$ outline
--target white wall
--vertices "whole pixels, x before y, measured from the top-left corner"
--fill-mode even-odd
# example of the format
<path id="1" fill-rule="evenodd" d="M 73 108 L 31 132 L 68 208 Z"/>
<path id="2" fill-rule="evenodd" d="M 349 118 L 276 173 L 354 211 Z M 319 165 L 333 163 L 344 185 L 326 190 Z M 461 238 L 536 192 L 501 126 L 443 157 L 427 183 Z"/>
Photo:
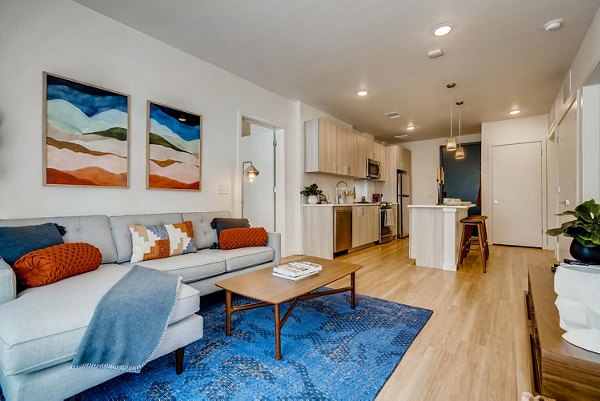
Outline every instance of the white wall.
<path id="1" fill-rule="evenodd" d="M 243 114 L 257 117 L 285 128 L 286 178 L 299 174 L 294 163 L 298 134 L 295 130 L 294 103 L 203 61 L 191 56 L 69 0 L 33 1 L 5 0 L 0 3 L 0 48 L 2 52 L 0 91 L 0 182 L 4 194 L 0 199 L 0 218 L 62 215 L 143 213 L 229 209 L 239 215 L 238 155 L 239 115 Z M 130 94 L 130 189 L 79 188 L 73 187 L 43 187 L 42 180 L 42 70 Z M 151 191 L 145 190 L 146 115 L 146 99 L 203 114 L 202 192 Z M 298 250 L 299 226 L 291 226 L 291 235 L 283 233 L 283 254 Z M 230 194 L 217 194 L 219 184 L 230 184 Z M 297 192 L 301 186 L 287 187 L 282 196 Z"/>
<path id="2" fill-rule="evenodd" d="M 436 183 L 437 173 L 440 166 L 440 146 L 446 145 L 446 137 L 427 140 L 401 143 L 400 147 L 411 151 L 411 174 L 412 204 L 435 204 L 437 201 L 437 192 Z M 482 139 L 480 134 L 462 135 L 462 143 L 478 142 Z"/>
<path id="3" fill-rule="evenodd" d="M 538 141 L 542 142 L 543 156 L 543 160 L 546 160 L 547 115 L 540 115 L 531 117 L 507 120 L 482 124 L 482 214 L 488 215 L 488 231 L 491 241 L 493 242 L 492 232 L 493 218 L 491 212 L 491 200 L 490 155 L 492 146 Z M 542 173 L 543 198 L 540 212 L 542 216 L 546 216 L 546 196 L 547 192 L 546 187 L 546 169 L 544 166 Z M 547 227 L 547 222 L 544 218 L 544 231 Z"/>

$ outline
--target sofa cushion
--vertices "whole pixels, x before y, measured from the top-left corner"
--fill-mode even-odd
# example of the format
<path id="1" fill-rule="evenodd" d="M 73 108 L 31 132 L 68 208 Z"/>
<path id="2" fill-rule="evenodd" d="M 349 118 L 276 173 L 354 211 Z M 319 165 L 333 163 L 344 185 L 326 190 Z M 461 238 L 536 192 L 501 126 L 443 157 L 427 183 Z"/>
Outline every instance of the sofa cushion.
<path id="1" fill-rule="evenodd" d="M 101 250 L 103 263 L 115 263 L 117 256 L 108 217 L 106 216 L 99 215 L 95 216 L 55 217 L 0 220 L 0 227 L 10 227 L 50 223 L 55 223 L 66 228 L 66 233 L 63 237 L 64 243 L 82 242 L 91 244 Z"/>
<path id="2" fill-rule="evenodd" d="M 211 227 L 211 223 L 214 218 L 222 217 L 224 218 L 231 217 L 230 212 L 226 211 L 219 211 L 215 212 L 197 212 L 181 213 L 184 220 L 192 221 L 194 228 L 194 241 L 197 248 L 200 249 L 210 248 L 213 244 L 218 242 L 216 231 Z"/>
<path id="3" fill-rule="evenodd" d="M 242 248 L 226 250 L 214 249 L 216 250 L 206 250 L 202 251 L 224 259 L 226 264 L 226 268 L 227 272 L 231 272 L 269 262 L 274 260 L 275 253 L 272 247 L 248 247 Z"/>
<path id="4" fill-rule="evenodd" d="M 144 214 L 134 215 L 110 216 L 110 223 L 117 252 L 117 263 L 127 262 L 131 259 L 132 251 L 132 238 L 129 229 L 129 225 L 159 225 L 180 223 L 183 221 L 180 213 L 167 213 L 163 214 Z"/>
<path id="5" fill-rule="evenodd" d="M 183 277 L 183 281 L 187 283 L 215 276 L 226 272 L 226 265 L 225 261 L 222 257 L 208 253 L 206 249 L 198 252 L 161 259 L 150 260 L 136 263 L 134 264 L 144 267 L 151 268 L 178 275 Z M 124 265 L 133 266 L 131 262 Z"/>
<path id="6" fill-rule="evenodd" d="M 24 287 L 37 287 L 51 284 L 60 280 L 97 269 L 101 264 L 102 260 L 102 256 L 99 250 L 92 245 L 84 243 L 69 243 L 67 244 L 61 244 L 30 252 L 17 260 L 13 266 L 18 282 Z"/>
<path id="7" fill-rule="evenodd" d="M 160 225 L 143 226 L 141 225 L 130 225 L 129 227 L 132 237 L 132 250 L 131 263 L 191 253 L 195 253 L 197 250 L 193 242 L 194 230 L 191 221 L 185 221 L 181 223 Z"/>
<path id="8" fill-rule="evenodd" d="M 2 319 L 0 326 L 0 367 L 4 375 L 13 375 L 25 372 L 32 372 L 72 360 L 100 299 L 130 268 L 122 266 L 107 264 L 94 271 L 69 278 L 47 286 L 28 289 L 20 293 L 18 298 L 10 302 L 0 305 L 0 315 Z M 178 299 L 169 321 L 170 324 L 179 321 L 199 310 L 199 292 L 186 285 L 182 285 L 178 295 Z"/>
<path id="9" fill-rule="evenodd" d="M 11 227 L 0 227 L 0 257 L 9 264 L 12 265 L 22 256 L 33 251 L 64 243 L 62 235 L 57 225 L 52 223 L 45 223 L 38 225 Z"/>

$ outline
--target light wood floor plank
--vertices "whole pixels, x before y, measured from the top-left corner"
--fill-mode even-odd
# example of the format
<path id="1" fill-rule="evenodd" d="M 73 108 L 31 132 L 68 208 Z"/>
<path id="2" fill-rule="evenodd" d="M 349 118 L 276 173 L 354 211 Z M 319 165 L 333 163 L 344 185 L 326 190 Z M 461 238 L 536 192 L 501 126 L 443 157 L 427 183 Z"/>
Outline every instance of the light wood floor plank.
<path id="1" fill-rule="evenodd" d="M 411 346 L 377 397 L 377 401 L 400 400 L 420 401 L 449 400 L 472 400 L 517 401 L 521 392 L 531 390 L 529 354 L 526 332 L 524 293 L 527 287 L 527 265 L 532 264 L 544 264 L 550 266 L 553 262 L 553 255 L 550 251 L 513 247 L 492 246 L 486 274 L 482 273 L 478 254 L 472 251 L 463 266 L 457 273 L 418 267 L 408 257 L 408 239 L 403 239 L 342 256 L 337 259 L 365 265 L 357 274 L 357 293 L 433 310 L 432 317 Z M 332 287 L 347 285 L 341 281 Z M 292 257 L 285 260 L 298 260 L 302 257 Z"/>

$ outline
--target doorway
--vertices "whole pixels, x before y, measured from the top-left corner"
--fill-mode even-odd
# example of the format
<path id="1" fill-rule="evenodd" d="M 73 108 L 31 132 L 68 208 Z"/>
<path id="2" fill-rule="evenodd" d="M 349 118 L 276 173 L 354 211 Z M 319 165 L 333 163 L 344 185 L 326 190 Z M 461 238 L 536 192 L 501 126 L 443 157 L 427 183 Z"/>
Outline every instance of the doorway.
<path id="1" fill-rule="evenodd" d="M 573 210 L 578 203 L 577 187 L 577 101 L 575 101 L 558 125 L 557 134 L 557 140 L 558 182 L 556 191 L 558 202 L 558 213 L 562 213 L 568 210 Z M 571 257 L 569 249 L 572 239 L 564 236 L 558 236 L 558 260 Z M 573 220 L 573 216 L 559 216 L 558 220 L 559 226 L 567 221 Z"/>
<path id="2" fill-rule="evenodd" d="M 494 244 L 510 245 L 541 248 L 543 239 L 542 216 L 542 142 L 532 142 L 493 146 L 491 148 L 492 211 L 492 238 Z"/>
<path id="3" fill-rule="evenodd" d="M 252 226 L 263 227 L 269 232 L 275 232 L 277 228 L 277 194 L 276 190 L 277 172 L 276 152 L 277 148 L 277 127 L 248 117 L 242 117 L 242 125 L 239 150 L 240 166 L 242 170 L 241 205 L 241 216 L 247 218 Z M 258 175 L 251 177 L 243 172 L 251 165 L 258 171 Z"/>
<path id="4" fill-rule="evenodd" d="M 447 151 L 445 146 L 440 146 L 440 165 L 444 170 L 445 176 L 445 180 L 443 188 L 444 197 L 453 198 L 459 198 L 465 201 L 470 201 L 477 205 L 469 209 L 469 215 L 481 215 L 481 199 L 480 195 L 481 187 L 481 142 L 462 144 L 466 156 L 462 159 L 456 159 L 455 155 L 456 151 Z"/>

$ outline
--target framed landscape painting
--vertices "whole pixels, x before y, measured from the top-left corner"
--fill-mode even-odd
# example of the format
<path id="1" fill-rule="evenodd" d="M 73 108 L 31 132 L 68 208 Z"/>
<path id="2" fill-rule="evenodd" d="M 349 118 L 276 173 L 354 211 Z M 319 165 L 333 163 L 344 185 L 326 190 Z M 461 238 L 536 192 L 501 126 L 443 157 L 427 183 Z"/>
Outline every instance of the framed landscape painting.
<path id="1" fill-rule="evenodd" d="M 147 158 L 147 188 L 152 189 L 181 190 L 199 191 L 201 187 L 201 151 L 202 129 L 202 116 L 185 111 L 173 108 L 155 102 L 147 101 L 147 118 L 148 143 Z"/>
<path id="2" fill-rule="evenodd" d="M 128 168 L 129 96 L 119 93 L 55 75 L 44 73 L 43 77 L 44 85 L 44 185 L 56 185 L 127 188 L 128 184 Z"/>

